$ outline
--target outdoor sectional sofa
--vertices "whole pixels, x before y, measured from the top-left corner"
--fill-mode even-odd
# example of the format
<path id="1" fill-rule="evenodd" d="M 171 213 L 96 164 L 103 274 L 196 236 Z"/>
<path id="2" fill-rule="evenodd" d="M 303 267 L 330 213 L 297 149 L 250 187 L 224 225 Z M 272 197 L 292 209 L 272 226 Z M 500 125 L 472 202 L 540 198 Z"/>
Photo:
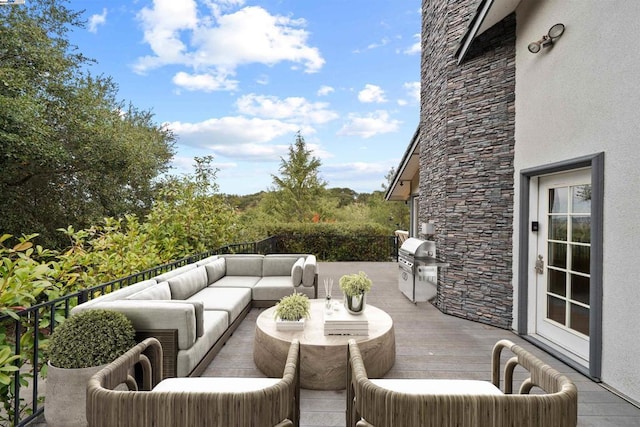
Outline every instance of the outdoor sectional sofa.
<path id="1" fill-rule="evenodd" d="M 196 263 L 190 264 L 88 301 L 73 308 L 72 315 L 86 309 L 107 309 L 122 312 L 132 321 L 138 342 L 148 337 L 155 337 L 163 344 L 163 378 L 174 377 L 197 376 L 201 374 L 252 307 L 269 307 L 276 303 L 284 296 L 297 292 L 317 299 L 318 275 L 316 257 L 312 255 L 288 254 L 234 254 L 212 256 Z"/>

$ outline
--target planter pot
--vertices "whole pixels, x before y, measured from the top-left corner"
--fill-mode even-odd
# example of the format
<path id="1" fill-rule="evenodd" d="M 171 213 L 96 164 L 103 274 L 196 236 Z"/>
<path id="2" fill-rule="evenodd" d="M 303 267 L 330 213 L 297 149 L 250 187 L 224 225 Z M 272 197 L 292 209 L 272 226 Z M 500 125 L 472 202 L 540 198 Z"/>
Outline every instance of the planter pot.
<path id="1" fill-rule="evenodd" d="M 363 293 L 351 296 L 345 295 L 344 300 L 345 307 L 348 312 L 354 315 L 359 315 L 363 313 L 365 309 L 366 305 L 366 293 Z"/>
<path id="2" fill-rule="evenodd" d="M 303 318 L 296 321 L 287 320 L 283 320 L 277 317 L 276 322 L 276 329 L 282 331 L 296 331 L 303 330 L 305 323 L 305 319 Z"/>
<path id="3" fill-rule="evenodd" d="M 89 379 L 96 373 L 106 365 L 95 367 L 71 369 L 59 368 L 48 363 L 48 372 L 46 380 L 46 385 L 45 406 L 44 411 L 46 422 L 48 427 L 83 427 L 88 425 L 86 418 L 86 389 Z"/>

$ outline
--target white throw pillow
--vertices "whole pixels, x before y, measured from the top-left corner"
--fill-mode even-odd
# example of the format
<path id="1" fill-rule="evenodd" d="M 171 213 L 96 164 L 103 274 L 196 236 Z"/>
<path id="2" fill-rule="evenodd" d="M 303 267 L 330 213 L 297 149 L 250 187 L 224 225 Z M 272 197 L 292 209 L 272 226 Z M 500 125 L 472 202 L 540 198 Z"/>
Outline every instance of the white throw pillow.
<path id="1" fill-rule="evenodd" d="M 292 267 L 291 272 L 291 276 L 292 284 L 295 288 L 301 284 L 303 275 L 303 268 L 305 259 L 301 256 L 294 264 Z"/>

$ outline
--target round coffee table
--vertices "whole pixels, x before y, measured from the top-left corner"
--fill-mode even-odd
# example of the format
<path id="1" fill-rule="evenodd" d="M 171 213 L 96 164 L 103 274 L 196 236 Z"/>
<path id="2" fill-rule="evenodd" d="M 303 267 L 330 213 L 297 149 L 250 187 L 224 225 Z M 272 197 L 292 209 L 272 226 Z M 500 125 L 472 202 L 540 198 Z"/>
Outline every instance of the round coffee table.
<path id="1" fill-rule="evenodd" d="M 392 319 L 387 313 L 371 305 L 367 305 L 365 313 L 368 323 L 368 336 L 335 335 L 324 336 L 324 300 L 311 300 L 311 316 L 307 319 L 303 331 L 277 331 L 274 316 L 275 306 L 267 309 L 259 315 L 256 325 L 254 345 L 254 361 L 261 372 L 270 377 L 278 377 L 282 375 L 288 351 L 292 340 L 297 338 L 300 342 L 301 354 L 301 387 L 307 389 L 330 390 L 340 390 L 346 387 L 347 344 L 350 339 L 355 339 L 358 343 L 369 378 L 380 378 L 390 370 L 395 361 L 395 337 Z"/>

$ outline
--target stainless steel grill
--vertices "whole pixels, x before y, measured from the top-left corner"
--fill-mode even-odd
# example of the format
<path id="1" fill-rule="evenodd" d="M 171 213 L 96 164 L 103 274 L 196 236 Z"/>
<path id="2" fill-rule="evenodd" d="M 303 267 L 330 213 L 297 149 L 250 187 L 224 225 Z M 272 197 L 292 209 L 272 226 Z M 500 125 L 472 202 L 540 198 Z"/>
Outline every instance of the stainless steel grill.
<path id="1" fill-rule="evenodd" d="M 398 252 L 399 275 L 399 290 L 413 302 L 424 301 L 428 301 L 436 295 L 437 291 L 437 281 L 438 267 L 448 267 L 447 263 L 441 261 L 436 258 L 436 245 L 434 241 L 424 240 L 416 238 L 408 238 L 402 245 Z"/>

